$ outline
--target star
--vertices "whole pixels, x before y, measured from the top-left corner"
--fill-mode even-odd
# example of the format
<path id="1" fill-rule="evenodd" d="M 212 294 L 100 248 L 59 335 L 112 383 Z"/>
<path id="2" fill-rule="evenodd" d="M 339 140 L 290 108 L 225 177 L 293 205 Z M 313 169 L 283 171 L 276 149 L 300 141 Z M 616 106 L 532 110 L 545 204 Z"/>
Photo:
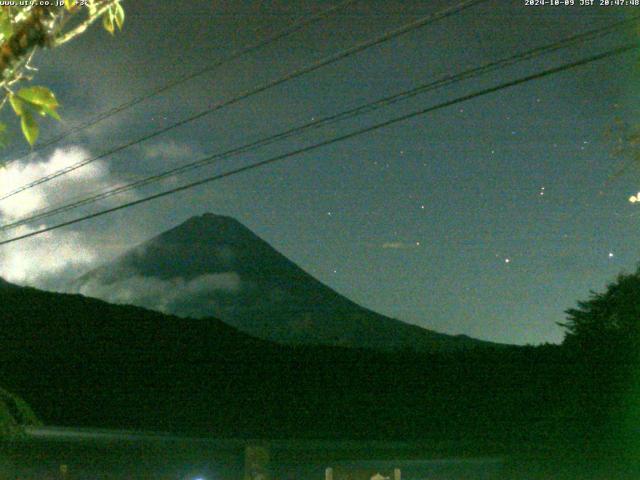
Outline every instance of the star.
<path id="1" fill-rule="evenodd" d="M 613 252 L 609 252 L 608 255 L 609 258 L 613 258 L 614 256 Z"/>
<path id="2" fill-rule="evenodd" d="M 420 209 L 421 208 L 423 210 L 426 208 L 425 205 L 421 205 Z"/>
<path id="3" fill-rule="evenodd" d="M 505 260 L 504 260 L 506 264 L 508 264 L 512 261 L 511 260 L 510 258 L 505 258 Z"/>

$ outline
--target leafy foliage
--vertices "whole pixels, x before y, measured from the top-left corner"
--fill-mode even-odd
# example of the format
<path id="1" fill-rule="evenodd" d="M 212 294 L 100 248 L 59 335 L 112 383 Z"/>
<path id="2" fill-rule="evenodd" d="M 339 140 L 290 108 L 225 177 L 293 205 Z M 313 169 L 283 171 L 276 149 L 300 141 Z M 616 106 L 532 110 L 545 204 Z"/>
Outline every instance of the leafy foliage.
<path id="1" fill-rule="evenodd" d="M 39 133 L 39 127 L 37 122 L 35 121 L 34 114 L 38 114 L 44 117 L 48 115 L 57 120 L 61 119 L 56 110 L 59 105 L 53 93 L 45 87 L 39 86 L 35 86 L 22 89 L 15 94 L 9 93 L 9 101 L 14 111 L 21 121 L 21 126 L 24 136 L 32 146 L 35 142 Z"/>
<path id="2" fill-rule="evenodd" d="M 640 268 L 634 274 L 620 274 L 615 282 L 609 285 L 604 293 L 591 292 L 590 300 L 578 302 L 578 307 L 567 310 L 568 317 L 567 322 L 561 324 L 566 330 L 565 343 L 577 345 L 598 351 L 613 350 L 611 353 L 633 352 L 638 350 L 640 337 Z"/>
<path id="3" fill-rule="evenodd" d="M 637 460 L 640 453 L 640 432 L 638 428 L 640 420 L 640 332 L 640 267 L 635 273 L 619 275 L 614 283 L 609 284 L 603 293 L 592 292 L 588 300 L 578 302 L 578 307 L 567 310 L 568 318 L 562 325 L 566 330 L 564 347 L 578 354 L 576 370 L 571 379 L 576 388 L 574 409 L 582 419 L 583 424 L 599 428 L 598 437 L 591 440 L 612 446 L 620 457 Z"/>
<path id="4" fill-rule="evenodd" d="M 43 86 L 30 86 L 14 92 L 13 87 L 17 83 L 33 81 L 33 69 L 29 63 L 37 47 L 54 48 L 67 42 L 81 34 L 98 19 L 102 18 L 104 28 L 111 34 L 123 28 L 125 13 L 120 0 L 65 0 L 64 7 L 50 5 L 0 6 L 0 82 L 4 95 L 0 103 L 0 110 L 8 102 L 19 119 L 23 135 L 31 146 L 35 143 L 39 134 L 38 117 L 50 117 L 56 120 L 61 120 L 57 110 L 59 104 L 53 92 Z M 0 146 L 4 146 L 8 138 L 6 134 L 7 126 L 0 122 Z"/>
<path id="5" fill-rule="evenodd" d="M 124 22 L 125 13 L 123 8 L 119 3 L 115 3 L 103 16 L 103 26 L 109 33 L 114 34 L 116 25 L 119 30 L 122 30 Z"/>

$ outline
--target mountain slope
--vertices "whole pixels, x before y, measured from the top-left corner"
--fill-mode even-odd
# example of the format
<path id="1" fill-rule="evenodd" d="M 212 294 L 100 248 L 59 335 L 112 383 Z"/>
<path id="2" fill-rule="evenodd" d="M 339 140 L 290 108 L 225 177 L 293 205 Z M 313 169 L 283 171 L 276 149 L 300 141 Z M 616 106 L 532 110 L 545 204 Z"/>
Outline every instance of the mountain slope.
<path id="1" fill-rule="evenodd" d="M 130 306 L 113 305 L 83 296 L 47 292 L 0 282 L 0 384 L 28 401 L 44 424 L 55 425 L 201 433 L 213 437 L 414 439 L 479 438 L 478 446 L 486 445 L 489 437 L 547 434 L 547 423 L 541 423 L 542 414 L 553 418 L 555 405 L 562 405 L 571 363 L 557 357 L 557 351 L 516 348 L 484 349 L 437 355 L 380 352 L 334 347 L 288 347 L 254 339 L 215 319 L 184 319 Z"/>
<path id="2" fill-rule="evenodd" d="M 250 337 L 215 319 L 182 319 L 131 306 L 118 306 L 81 296 L 45 292 L 0 281 L 0 377 L 3 385 L 23 396 L 45 423 L 61 425 L 171 430 L 202 430 L 226 428 L 242 405 L 226 409 L 227 417 L 219 418 L 216 411 L 230 395 L 214 395 L 231 382 L 238 388 L 245 388 L 253 379 L 245 369 L 276 355 L 280 347 Z"/>
<path id="3" fill-rule="evenodd" d="M 237 221 L 229 217 L 207 214 L 187 220 L 182 224 L 138 246 L 113 262 L 88 273 L 75 282 L 72 290 L 117 303 L 130 303 L 179 315 L 198 317 L 214 316 L 243 331 L 260 338 L 291 344 L 337 345 L 392 350 L 408 348 L 423 351 L 439 351 L 478 346 L 484 343 L 464 336 L 450 336 L 423 329 L 373 312 L 356 304 L 315 279 Z"/>

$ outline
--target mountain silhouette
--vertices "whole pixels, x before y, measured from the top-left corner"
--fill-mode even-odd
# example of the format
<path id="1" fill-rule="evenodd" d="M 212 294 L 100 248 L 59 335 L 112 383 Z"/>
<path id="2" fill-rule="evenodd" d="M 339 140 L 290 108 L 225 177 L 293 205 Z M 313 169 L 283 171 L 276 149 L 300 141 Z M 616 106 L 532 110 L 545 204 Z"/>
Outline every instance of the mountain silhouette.
<path id="1" fill-rule="evenodd" d="M 225 216 L 205 214 L 190 219 L 136 247 L 115 260 L 84 275 L 73 284 L 73 291 L 115 303 L 134 304 L 176 315 L 200 318 L 213 316 L 255 337 L 293 345 L 308 344 L 371 348 L 382 350 L 414 349 L 420 351 L 448 351 L 479 346 L 487 343 L 461 335 L 457 336 L 445 335 L 378 314 L 353 302 L 311 276 L 235 219 Z"/>
<path id="2" fill-rule="evenodd" d="M 558 358 L 559 348 L 549 350 L 518 347 L 486 348 L 444 353 L 390 352 L 327 346 L 288 346 L 253 338 L 214 318 L 193 319 L 167 315 L 135 306 L 115 305 L 80 295 L 55 293 L 0 282 L 0 385 L 27 401 L 44 424 L 52 425 L 195 433 L 215 437 L 274 438 L 364 438 L 371 439 L 444 438 L 479 438 L 478 445 L 486 445 L 489 437 L 521 439 L 519 434 L 546 435 L 548 420 L 541 424 L 541 417 L 556 418 L 555 406 L 563 405 L 571 362 Z"/>

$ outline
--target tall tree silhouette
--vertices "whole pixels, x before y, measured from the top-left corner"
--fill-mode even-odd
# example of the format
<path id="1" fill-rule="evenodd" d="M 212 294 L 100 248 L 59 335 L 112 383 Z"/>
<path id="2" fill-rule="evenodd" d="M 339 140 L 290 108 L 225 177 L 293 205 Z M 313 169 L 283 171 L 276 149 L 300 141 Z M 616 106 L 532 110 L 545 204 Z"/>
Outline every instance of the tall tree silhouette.
<path id="1" fill-rule="evenodd" d="M 566 330 L 564 346 L 575 353 L 577 361 L 572 382 L 575 388 L 572 400 L 575 408 L 590 430 L 598 433 L 597 441 L 606 448 L 615 449 L 621 454 L 634 456 L 640 453 L 640 401 L 640 301 L 640 268 L 634 273 L 622 273 L 601 293 L 592 292 L 588 300 L 578 302 L 578 307 L 567 310 L 567 321 L 561 324 Z"/>
<path id="2" fill-rule="evenodd" d="M 601 353 L 613 356 L 618 359 L 620 355 L 635 355 L 640 345 L 640 267 L 635 273 L 618 275 L 616 281 L 608 285 L 604 293 L 591 292 L 589 300 L 578 302 L 578 307 L 567 310 L 567 321 L 560 324 L 566 331 L 564 343 L 569 346 L 577 346 L 589 350 L 591 354 Z"/>

